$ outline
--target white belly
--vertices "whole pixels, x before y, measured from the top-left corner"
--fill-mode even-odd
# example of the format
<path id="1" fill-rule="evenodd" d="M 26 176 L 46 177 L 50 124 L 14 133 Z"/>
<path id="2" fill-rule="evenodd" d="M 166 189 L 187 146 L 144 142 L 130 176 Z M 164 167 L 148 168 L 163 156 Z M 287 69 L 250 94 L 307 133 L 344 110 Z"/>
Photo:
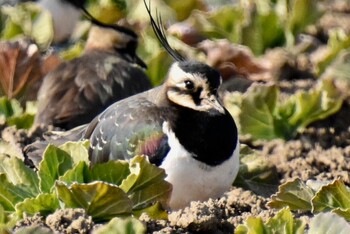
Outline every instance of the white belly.
<path id="1" fill-rule="evenodd" d="M 165 124 L 163 128 L 168 136 L 170 151 L 160 166 L 161 168 L 165 169 L 167 175 L 166 180 L 173 185 L 173 191 L 169 205 L 172 210 L 183 208 L 189 205 L 191 201 L 204 201 L 210 198 L 218 198 L 226 191 L 228 191 L 237 175 L 239 168 L 239 144 L 237 141 L 237 146 L 230 159 L 226 160 L 221 165 L 210 167 L 196 160 L 180 145 L 173 132 L 166 130 L 167 125 Z"/>

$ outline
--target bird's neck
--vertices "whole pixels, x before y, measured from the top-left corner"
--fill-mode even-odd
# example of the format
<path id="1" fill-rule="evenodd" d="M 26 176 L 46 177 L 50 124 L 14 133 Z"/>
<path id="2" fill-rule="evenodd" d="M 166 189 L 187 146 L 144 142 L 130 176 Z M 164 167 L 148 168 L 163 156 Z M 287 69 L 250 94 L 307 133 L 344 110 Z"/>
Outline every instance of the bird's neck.
<path id="1" fill-rule="evenodd" d="M 171 127 L 179 141 L 184 148 L 192 154 L 195 159 L 212 166 L 220 165 L 221 163 L 230 158 L 234 150 L 235 150 L 238 138 L 237 129 L 234 121 L 230 114 L 226 110 L 225 114 L 212 115 L 208 113 L 204 112 L 195 111 L 191 109 L 180 107 L 174 119 L 171 120 Z"/>

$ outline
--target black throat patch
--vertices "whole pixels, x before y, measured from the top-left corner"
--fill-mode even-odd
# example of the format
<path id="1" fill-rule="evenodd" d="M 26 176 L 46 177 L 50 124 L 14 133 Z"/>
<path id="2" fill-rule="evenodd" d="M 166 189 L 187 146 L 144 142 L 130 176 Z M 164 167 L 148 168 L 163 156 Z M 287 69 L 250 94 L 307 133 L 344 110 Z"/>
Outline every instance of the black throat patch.
<path id="1" fill-rule="evenodd" d="M 230 158 L 236 148 L 237 141 L 238 139 L 237 128 L 233 119 L 226 109 L 226 114 L 217 114 L 213 115 L 209 113 L 196 111 L 186 108 L 180 108 L 177 120 L 172 123 L 172 128 L 181 145 L 183 145 L 186 150 L 193 154 L 195 159 L 211 166 L 219 165 L 226 160 Z"/>

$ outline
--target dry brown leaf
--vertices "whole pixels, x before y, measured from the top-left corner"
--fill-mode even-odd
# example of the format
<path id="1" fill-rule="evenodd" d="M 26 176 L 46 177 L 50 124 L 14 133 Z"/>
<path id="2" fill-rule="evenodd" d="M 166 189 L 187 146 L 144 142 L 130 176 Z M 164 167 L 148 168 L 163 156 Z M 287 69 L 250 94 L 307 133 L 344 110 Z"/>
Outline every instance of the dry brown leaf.
<path id="1" fill-rule="evenodd" d="M 222 75 L 224 80 L 237 75 L 245 77 L 251 79 L 252 75 L 257 74 L 262 74 L 268 72 L 269 68 L 261 64 L 260 64 L 253 54 L 249 48 L 241 45 L 234 44 L 229 41 L 225 39 L 217 40 L 218 41 L 205 40 L 198 44 L 198 49 L 204 52 L 207 56 L 207 63 L 212 66 L 216 68 L 220 71 Z"/>
<path id="2" fill-rule="evenodd" d="M 167 29 L 167 32 L 179 38 L 180 40 L 189 45 L 192 46 L 198 43 L 203 40 L 204 40 L 204 38 L 196 28 L 194 27 L 189 23 L 185 21 L 183 22 L 179 22 L 172 25 Z"/>
<path id="3" fill-rule="evenodd" d="M 38 51 L 38 47 L 34 44 L 27 41 L 17 41 L 13 42 L 0 42 L 0 78 L 1 90 L 3 94 L 10 98 L 16 97 L 24 91 L 26 87 L 41 78 L 41 72 L 40 55 Z"/>
<path id="4" fill-rule="evenodd" d="M 27 40 L 19 40 L 13 42 L 5 41 L 0 43 L 0 85 L 1 95 L 5 95 L 9 98 L 16 98 L 23 102 L 26 100 L 32 100 L 36 99 L 36 94 L 44 75 L 55 68 L 61 62 L 59 58 L 53 55 L 46 58 L 42 58 L 39 52 L 37 45 Z"/>

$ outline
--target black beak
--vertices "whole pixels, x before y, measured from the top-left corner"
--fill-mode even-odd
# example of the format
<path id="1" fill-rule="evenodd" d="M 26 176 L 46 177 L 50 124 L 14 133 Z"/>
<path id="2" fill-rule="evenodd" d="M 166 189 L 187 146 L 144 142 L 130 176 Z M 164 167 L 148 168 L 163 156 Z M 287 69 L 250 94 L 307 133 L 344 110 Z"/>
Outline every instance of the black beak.
<path id="1" fill-rule="evenodd" d="M 140 66 L 141 67 L 145 69 L 147 69 L 147 66 L 140 57 L 137 57 L 139 56 L 135 54 L 134 58 L 134 62 Z"/>

